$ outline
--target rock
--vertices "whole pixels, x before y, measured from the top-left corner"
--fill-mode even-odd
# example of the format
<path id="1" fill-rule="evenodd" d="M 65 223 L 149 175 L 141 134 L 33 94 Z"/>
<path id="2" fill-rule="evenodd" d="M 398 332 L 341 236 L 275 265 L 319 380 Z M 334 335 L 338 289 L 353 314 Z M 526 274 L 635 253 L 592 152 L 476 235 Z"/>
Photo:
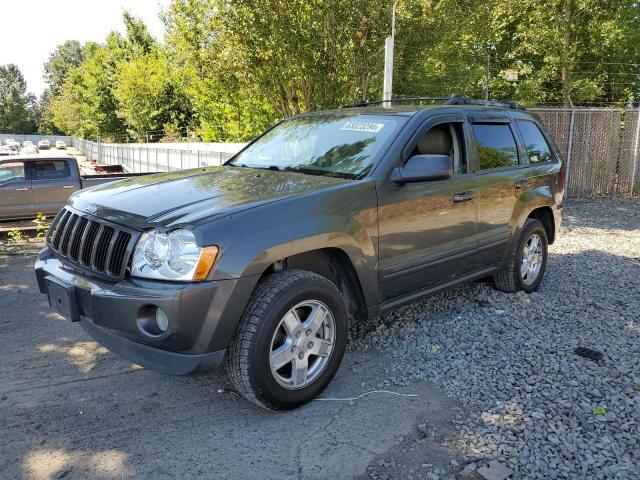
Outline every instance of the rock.
<path id="1" fill-rule="evenodd" d="M 460 476 L 469 478 L 469 477 L 473 478 L 477 469 L 477 464 L 474 462 L 468 464 L 461 470 L 459 474 Z"/>
<path id="2" fill-rule="evenodd" d="M 505 480 L 512 475 L 513 471 L 505 465 L 495 460 L 481 466 L 477 470 L 477 472 L 481 478 L 488 480 Z"/>
<path id="3" fill-rule="evenodd" d="M 409 385 L 426 380 L 457 401 L 460 407 L 449 425 L 454 431 L 446 445 L 474 456 L 478 465 L 494 460 L 515 471 L 511 476 L 521 479 L 627 478 L 640 461 L 640 373 L 638 369 L 640 345 L 637 341 L 637 325 L 640 297 L 629 293 L 638 289 L 634 281 L 640 272 L 640 198 L 570 203 L 565 212 L 562 230 L 550 249 L 546 275 L 537 293 L 507 294 L 494 290 L 489 282 L 478 282 L 448 291 L 367 322 L 354 321 L 351 325 L 350 351 L 378 351 L 391 356 L 386 383 Z M 572 353 L 578 345 L 606 351 L 605 360 L 596 364 Z M 417 453 L 439 430 L 425 422 L 417 426 Z M 367 379 L 367 385 L 383 388 L 382 379 Z M 394 472 L 393 478 L 404 478 L 407 472 Z M 422 470 L 422 479 L 429 470 L 437 474 L 432 466 Z M 476 472 L 464 480 L 480 478 Z M 401 445 L 409 449 L 409 438 Z M 450 472 L 439 475 L 446 479 Z"/>

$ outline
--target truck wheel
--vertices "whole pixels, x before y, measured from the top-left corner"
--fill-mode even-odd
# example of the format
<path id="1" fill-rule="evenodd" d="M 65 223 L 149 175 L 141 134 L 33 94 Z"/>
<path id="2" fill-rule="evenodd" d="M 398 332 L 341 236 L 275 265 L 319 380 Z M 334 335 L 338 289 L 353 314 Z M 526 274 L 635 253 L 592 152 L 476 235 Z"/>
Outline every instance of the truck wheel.
<path id="1" fill-rule="evenodd" d="M 261 407 L 277 410 L 292 409 L 310 401 L 323 391 L 335 374 L 340 364 L 345 350 L 348 331 L 348 319 L 345 303 L 339 290 L 331 281 L 315 273 L 298 270 L 287 270 L 270 275 L 259 283 L 244 312 L 235 335 L 229 346 L 226 363 L 227 372 L 234 386 L 246 399 Z"/>
<path id="2" fill-rule="evenodd" d="M 540 221 L 536 219 L 527 219 L 506 266 L 494 276 L 494 282 L 497 289 L 508 292 L 524 291 L 528 293 L 535 291 L 542 281 L 547 263 L 548 245 L 546 230 Z"/>

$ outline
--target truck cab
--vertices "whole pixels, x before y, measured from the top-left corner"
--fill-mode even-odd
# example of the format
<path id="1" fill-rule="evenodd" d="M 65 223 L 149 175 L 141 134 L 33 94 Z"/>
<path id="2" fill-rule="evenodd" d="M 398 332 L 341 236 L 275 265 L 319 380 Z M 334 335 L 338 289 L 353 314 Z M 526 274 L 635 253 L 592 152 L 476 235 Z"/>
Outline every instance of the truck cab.
<path id="1" fill-rule="evenodd" d="M 69 195 L 80 188 L 80 181 L 78 169 L 74 158 L 68 155 L 60 156 L 20 155 L 0 160 L 0 219 L 5 220 L 25 218 L 33 218 L 38 212 L 47 215 L 55 215 L 67 202 Z"/>

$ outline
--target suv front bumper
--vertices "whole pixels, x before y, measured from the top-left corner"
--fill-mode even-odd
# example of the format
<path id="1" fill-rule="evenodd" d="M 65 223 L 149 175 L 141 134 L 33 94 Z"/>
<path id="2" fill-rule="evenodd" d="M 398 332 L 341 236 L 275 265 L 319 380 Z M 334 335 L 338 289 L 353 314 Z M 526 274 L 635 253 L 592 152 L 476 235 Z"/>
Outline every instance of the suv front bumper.
<path id="1" fill-rule="evenodd" d="M 208 371 L 216 367 L 223 358 L 257 278 L 247 277 L 241 279 L 186 283 L 167 282 L 138 279 L 126 279 L 114 284 L 82 273 L 64 265 L 50 250 L 46 249 L 39 256 L 35 266 L 35 271 L 40 292 L 48 295 L 51 304 L 55 303 L 51 298 L 69 293 L 63 303 L 68 302 L 67 310 L 72 313 L 64 315 L 77 322 L 98 342 L 115 353 L 146 368 L 170 375 L 183 375 Z M 165 313 L 169 321 L 167 330 L 161 333 L 147 329 L 150 314 L 160 307 Z M 49 291 L 52 285 L 56 285 L 50 296 Z"/>

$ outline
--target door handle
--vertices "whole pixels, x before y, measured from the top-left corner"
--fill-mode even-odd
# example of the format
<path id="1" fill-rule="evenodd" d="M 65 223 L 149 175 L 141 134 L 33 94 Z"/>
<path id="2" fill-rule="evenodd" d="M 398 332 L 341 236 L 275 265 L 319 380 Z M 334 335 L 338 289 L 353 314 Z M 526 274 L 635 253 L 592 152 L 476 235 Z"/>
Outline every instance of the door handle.
<path id="1" fill-rule="evenodd" d="M 65 189 L 70 189 L 75 188 L 75 185 L 63 185 L 62 188 Z"/>
<path id="2" fill-rule="evenodd" d="M 529 178 L 522 178 L 518 180 L 517 179 L 515 186 L 515 188 L 519 189 L 529 187 L 532 185 L 531 179 Z"/>
<path id="3" fill-rule="evenodd" d="M 17 188 L 14 190 L 19 191 L 27 191 L 30 189 L 27 187 L 23 187 L 25 188 Z"/>
<path id="4" fill-rule="evenodd" d="M 453 202 L 456 203 L 464 202 L 469 201 L 476 197 L 476 193 L 472 191 L 467 191 L 465 192 L 461 192 L 454 194 L 453 198 Z"/>

